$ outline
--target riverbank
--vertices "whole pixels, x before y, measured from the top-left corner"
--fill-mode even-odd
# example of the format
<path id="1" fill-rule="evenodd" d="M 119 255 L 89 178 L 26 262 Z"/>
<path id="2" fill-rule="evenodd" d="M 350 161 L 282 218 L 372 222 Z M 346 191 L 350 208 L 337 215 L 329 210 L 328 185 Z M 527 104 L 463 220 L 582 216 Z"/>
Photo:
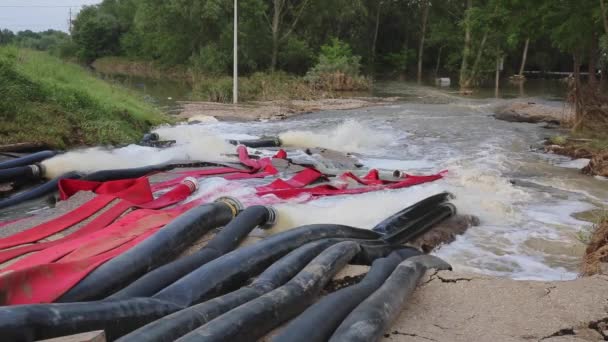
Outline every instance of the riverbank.
<path id="1" fill-rule="evenodd" d="M 20 143 L 32 143 L 51 148 L 64 148 L 85 145 L 120 144 L 136 142 L 151 128 L 171 120 L 150 104 L 144 102 L 140 95 L 121 86 L 102 81 L 80 66 L 66 62 L 42 52 L 8 47 L 0 47 L 0 117 L 3 124 L 0 128 L 0 145 Z"/>
<path id="2" fill-rule="evenodd" d="M 239 101 L 248 103 L 259 102 L 316 100 L 331 98 L 339 98 L 343 96 L 367 96 L 372 84 L 369 79 L 362 77 L 354 78 L 339 72 L 323 74 L 320 81 L 313 82 L 306 77 L 280 72 L 257 72 L 249 75 L 239 77 Z M 92 63 L 92 68 L 104 76 L 135 77 L 186 83 L 193 90 L 189 96 L 189 101 L 197 101 L 221 103 L 232 103 L 233 89 L 233 80 L 231 76 L 209 73 L 204 73 L 194 68 L 185 66 L 166 68 L 149 61 L 134 60 L 122 57 L 103 57 Z"/>

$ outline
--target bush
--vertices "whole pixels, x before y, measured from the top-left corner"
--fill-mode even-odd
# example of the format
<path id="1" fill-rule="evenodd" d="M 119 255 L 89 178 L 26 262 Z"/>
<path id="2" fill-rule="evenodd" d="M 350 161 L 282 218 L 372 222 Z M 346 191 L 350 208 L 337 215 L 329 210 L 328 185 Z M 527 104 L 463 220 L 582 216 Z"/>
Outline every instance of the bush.
<path id="1" fill-rule="evenodd" d="M 310 99 L 319 97 L 319 94 L 312 89 L 309 84 L 300 77 L 292 76 L 282 72 L 274 73 L 255 73 L 248 77 L 243 77 L 239 78 L 239 99 L 244 102 L 251 101 L 270 101 L 279 100 Z M 207 101 L 228 103 L 232 101 L 232 97 L 233 85 L 231 77 L 223 76 L 216 77 L 210 76 L 200 76 L 195 79 L 193 86 L 193 99 Z"/>
<path id="2" fill-rule="evenodd" d="M 360 75 L 361 61 L 361 57 L 353 55 L 350 47 L 348 44 L 337 39 L 332 39 L 331 45 L 322 45 L 318 63 L 306 74 L 306 80 L 311 83 L 314 87 L 329 90 L 361 90 L 369 88 L 369 81 Z"/>
<path id="3" fill-rule="evenodd" d="M 194 71 L 204 74 L 211 75 L 220 75 L 226 72 L 231 62 L 231 57 L 219 50 L 215 44 L 211 44 L 201 48 L 198 53 L 194 55 L 190 58 L 190 62 Z"/>

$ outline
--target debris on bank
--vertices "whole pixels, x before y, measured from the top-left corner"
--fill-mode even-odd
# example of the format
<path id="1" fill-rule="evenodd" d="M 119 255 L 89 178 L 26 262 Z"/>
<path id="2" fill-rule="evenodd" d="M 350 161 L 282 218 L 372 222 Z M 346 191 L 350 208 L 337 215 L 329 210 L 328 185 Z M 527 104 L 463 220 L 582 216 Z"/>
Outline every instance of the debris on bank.
<path id="1" fill-rule="evenodd" d="M 595 226 L 590 239 L 588 246 L 586 250 L 581 269 L 581 275 L 586 276 L 590 276 L 598 274 L 608 275 L 608 217 L 604 217 Z"/>
<path id="2" fill-rule="evenodd" d="M 546 123 L 558 126 L 562 123 L 568 122 L 573 114 L 573 110 L 568 107 L 559 108 L 554 106 L 545 105 L 532 102 L 514 102 L 498 108 L 493 116 L 498 120 L 510 122 L 533 123 Z"/>

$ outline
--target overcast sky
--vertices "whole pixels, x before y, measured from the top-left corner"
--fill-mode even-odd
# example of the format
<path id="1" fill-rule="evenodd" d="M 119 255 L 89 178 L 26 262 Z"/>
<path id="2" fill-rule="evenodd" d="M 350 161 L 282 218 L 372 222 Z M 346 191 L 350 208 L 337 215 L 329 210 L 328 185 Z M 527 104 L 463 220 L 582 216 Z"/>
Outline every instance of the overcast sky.
<path id="1" fill-rule="evenodd" d="M 43 31 L 49 29 L 61 30 L 67 32 L 68 28 L 69 13 L 71 8 L 73 17 L 81 9 L 83 5 L 99 4 L 102 0 L 0 0 L 0 29 L 9 29 L 13 31 L 21 31 L 29 29 L 33 31 Z"/>

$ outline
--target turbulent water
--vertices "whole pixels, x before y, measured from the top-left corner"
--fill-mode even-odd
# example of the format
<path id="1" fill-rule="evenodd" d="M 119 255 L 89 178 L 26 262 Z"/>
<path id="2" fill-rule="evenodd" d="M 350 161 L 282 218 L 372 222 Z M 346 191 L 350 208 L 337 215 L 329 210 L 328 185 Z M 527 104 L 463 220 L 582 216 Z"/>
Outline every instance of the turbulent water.
<path id="1" fill-rule="evenodd" d="M 200 124 L 158 129 L 161 138 L 178 140 L 177 146 L 163 151 L 140 147 L 128 147 L 113 151 L 89 150 L 72 160 L 72 153 L 49 162 L 57 173 L 76 166 L 90 170 L 110 165 L 131 166 L 168 161 L 172 159 L 220 159 L 223 153 L 234 150 L 219 138 L 253 138 L 265 135 L 279 135 L 286 145 L 297 147 L 324 147 L 344 152 L 353 152 L 366 167 L 425 174 L 448 170 L 448 176 L 443 180 L 406 189 L 351 196 L 324 198 L 310 202 L 296 201 L 276 205 L 281 215 L 275 231 L 310 223 L 340 223 L 369 228 L 394 212 L 427 196 L 446 190 L 456 194 L 455 203 L 461 213 L 476 215 L 481 219 L 481 225 L 470 229 L 466 234 L 435 252 L 459 269 L 519 279 L 562 280 L 575 278 L 584 246 L 578 239 L 589 224 L 573 218 L 572 214 L 604 205 L 608 195 L 608 182 L 582 175 L 568 159 L 532 152 L 530 147 L 553 133 L 536 125 L 501 122 L 489 117 L 502 100 L 464 99 L 436 91 L 393 87 L 387 92 L 397 96 L 409 91 L 406 102 L 383 107 L 309 114 L 282 121 L 250 123 L 206 121 Z M 249 204 L 256 202 L 253 189 L 216 178 L 204 180 L 196 196 L 211 198 L 221 195 L 236 195 Z"/>
<path id="2" fill-rule="evenodd" d="M 578 239 L 589 224 L 573 218 L 572 214 L 594 208 L 608 199 L 608 182 L 581 175 L 579 171 L 569 167 L 568 159 L 532 152 L 530 148 L 552 133 L 536 125 L 508 123 L 496 120 L 489 116 L 499 102 L 495 100 L 464 100 L 453 98 L 443 104 L 405 103 L 387 107 L 312 114 L 279 122 L 251 123 L 212 123 L 204 125 L 205 129 L 222 134 L 239 134 L 247 136 L 278 135 L 289 145 L 326 147 L 346 152 L 355 152 L 365 166 L 390 170 L 401 169 L 413 173 L 432 173 L 447 169 L 450 173 L 445 180 L 401 190 L 337 198 L 327 198 L 305 203 L 294 203 L 278 205 L 282 216 L 278 230 L 301 224 L 324 222 L 344 223 L 362 227 L 371 227 L 389 214 L 426 196 L 445 190 L 453 192 L 457 197 L 455 203 L 461 213 L 480 216 L 481 225 L 473 228 L 455 242 L 436 252 L 460 269 L 519 279 L 538 279 L 555 280 L 575 278 L 584 246 Z M 519 186 L 511 184 L 512 180 L 525 181 Z"/>

